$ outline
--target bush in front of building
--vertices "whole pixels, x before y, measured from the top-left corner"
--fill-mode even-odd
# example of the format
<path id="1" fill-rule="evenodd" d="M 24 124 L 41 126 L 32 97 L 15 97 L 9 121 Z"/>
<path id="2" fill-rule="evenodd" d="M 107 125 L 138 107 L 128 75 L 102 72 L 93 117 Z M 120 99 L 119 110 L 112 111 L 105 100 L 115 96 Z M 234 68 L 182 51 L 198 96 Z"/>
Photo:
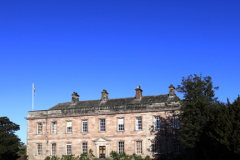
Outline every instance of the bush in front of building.
<path id="1" fill-rule="evenodd" d="M 108 160 L 151 160 L 150 156 L 148 155 L 144 158 L 141 157 L 141 156 L 134 153 L 131 155 L 126 154 L 125 152 L 121 153 L 117 153 L 116 151 L 112 151 L 110 154 L 110 158 L 106 158 L 105 160 L 107 159 Z"/>
<path id="2" fill-rule="evenodd" d="M 62 155 L 62 158 L 55 156 L 48 156 L 44 159 L 47 160 L 79 160 L 79 156 L 75 157 L 74 155 Z"/>
<path id="3" fill-rule="evenodd" d="M 95 159 L 95 157 L 93 153 L 93 151 L 91 148 L 88 153 L 86 152 L 82 153 L 80 156 L 79 160 L 91 160 Z"/>
<path id="4" fill-rule="evenodd" d="M 44 159 L 47 160 L 99 160 L 99 158 L 96 158 L 94 155 L 92 150 L 90 148 L 89 152 L 85 152 L 80 155 L 80 158 L 79 156 L 75 157 L 74 155 L 62 155 L 62 157 L 61 158 L 56 156 L 48 156 Z M 105 158 L 105 160 L 151 160 L 150 156 L 148 155 L 144 158 L 141 157 L 141 156 L 134 153 L 131 155 L 129 155 L 123 152 L 124 153 L 117 153 L 116 151 L 112 151 L 110 154 L 110 157 Z"/>
<path id="5" fill-rule="evenodd" d="M 50 156 L 52 157 L 48 156 L 44 159 L 47 160 L 60 160 L 60 157 L 54 156 Z"/>

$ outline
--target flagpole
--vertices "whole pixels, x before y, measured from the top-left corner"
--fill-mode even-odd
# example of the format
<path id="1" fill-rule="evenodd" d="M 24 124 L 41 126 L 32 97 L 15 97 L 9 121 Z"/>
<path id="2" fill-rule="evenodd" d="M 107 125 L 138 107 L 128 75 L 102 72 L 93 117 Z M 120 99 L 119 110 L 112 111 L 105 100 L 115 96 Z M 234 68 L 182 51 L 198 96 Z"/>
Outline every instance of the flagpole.
<path id="1" fill-rule="evenodd" d="M 32 112 L 34 109 L 34 89 L 33 89 L 34 87 L 34 83 L 32 83 Z"/>

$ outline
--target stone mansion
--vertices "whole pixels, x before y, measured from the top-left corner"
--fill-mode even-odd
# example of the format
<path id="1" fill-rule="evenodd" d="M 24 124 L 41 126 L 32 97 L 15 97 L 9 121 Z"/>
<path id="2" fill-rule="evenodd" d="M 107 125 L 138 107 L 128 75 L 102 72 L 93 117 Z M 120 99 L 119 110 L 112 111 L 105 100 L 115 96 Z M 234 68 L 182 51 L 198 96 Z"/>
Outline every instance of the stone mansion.
<path id="1" fill-rule="evenodd" d="M 142 89 L 137 85 L 135 97 L 111 99 L 108 98 L 108 93 L 105 89 L 101 93 L 101 99 L 95 100 L 79 101 L 79 95 L 73 91 L 72 102 L 60 103 L 48 110 L 33 111 L 29 111 L 26 118 L 27 122 L 27 154 L 30 160 L 43 160 L 46 156 L 53 155 L 59 156 L 72 154 L 79 155 L 91 149 L 96 157 L 104 158 L 109 157 L 111 151 L 116 151 L 120 153 L 124 152 L 128 154 L 135 153 L 144 157 L 149 154 L 152 158 L 159 155 L 169 153 L 180 154 L 181 150 L 178 139 L 179 135 L 178 131 L 180 124 L 178 121 L 178 115 L 180 107 L 180 98 L 176 95 L 174 86 L 170 84 L 168 93 L 159 95 L 147 96 L 142 96 Z"/>

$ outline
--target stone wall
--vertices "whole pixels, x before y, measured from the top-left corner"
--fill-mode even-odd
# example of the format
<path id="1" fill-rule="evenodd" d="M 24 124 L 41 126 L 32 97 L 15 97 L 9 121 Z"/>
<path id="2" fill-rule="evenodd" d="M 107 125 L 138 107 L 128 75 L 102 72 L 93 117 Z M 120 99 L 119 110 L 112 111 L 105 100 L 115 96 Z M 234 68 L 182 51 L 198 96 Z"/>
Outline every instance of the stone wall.
<path id="1" fill-rule="evenodd" d="M 178 108 L 172 110 L 158 111 L 154 110 L 129 112 L 116 112 L 116 113 L 105 111 L 95 113 L 70 116 L 72 115 L 61 115 L 61 111 L 52 111 L 48 113 L 50 111 L 43 111 L 31 112 L 27 118 L 28 123 L 27 138 L 27 152 L 30 160 L 37 160 L 44 159 L 47 155 L 51 155 L 51 147 L 52 143 L 56 143 L 58 156 L 65 155 L 66 153 L 66 144 L 72 144 L 72 154 L 79 155 L 82 153 L 82 143 L 87 141 L 88 149 L 92 149 L 95 156 L 99 157 L 99 146 L 106 146 L 106 157 L 109 157 L 110 151 L 118 151 L 118 141 L 124 141 L 124 151 L 128 154 L 136 153 L 136 141 L 142 141 L 142 156 L 150 155 L 152 157 L 156 156 L 152 151 L 152 142 L 157 138 L 161 140 L 161 153 L 173 152 L 173 139 L 179 136 L 178 134 L 178 130 L 172 128 L 172 115 L 177 113 Z M 154 123 L 154 116 L 161 116 L 161 131 L 154 131 L 153 127 Z M 137 132 L 136 128 L 136 117 L 142 117 L 142 130 Z M 86 134 L 82 133 L 82 120 L 88 120 L 88 131 Z M 124 118 L 124 131 L 118 131 L 118 118 Z M 100 132 L 100 125 L 99 123 L 100 119 L 105 119 L 106 132 Z M 72 121 L 72 133 L 66 133 L 66 121 Z M 57 123 L 57 134 L 51 134 L 51 125 L 55 120 Z M 42 134 L 37 134 L 37 123 L 39 122 L 43 123 Z M 37 144 L 42 144 L 42 156 L 37 156 Z"/>

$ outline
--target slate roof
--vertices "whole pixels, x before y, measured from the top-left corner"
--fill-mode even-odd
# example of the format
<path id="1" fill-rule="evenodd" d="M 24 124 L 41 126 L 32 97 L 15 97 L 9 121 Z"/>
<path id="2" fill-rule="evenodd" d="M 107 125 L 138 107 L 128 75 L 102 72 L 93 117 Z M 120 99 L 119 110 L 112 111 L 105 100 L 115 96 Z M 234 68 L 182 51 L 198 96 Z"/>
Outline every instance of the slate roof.
<path id="1" fill-rule="evenodd" d="M 135 99 L 135 97 L 126 98 L 110 99 L 109 99 L 105 102 L 101 102 L 101 100 L 91 100 L 75 102 L 77 103 L 73 104 L 72 102 L 60 103 L 49 109 L 50 110 L 60 110 L 77 108 L 81 108 L 105 106 L 114 106 L 131 105 L 146 104 L 163 103 L 172 102 L 176 102 L 182 100 L 177 96 L 175 95 L 171 97 L 171 95 L 169 98 L 169 94 L 164 94 L 162 95 L 144 96 L 143 95 L 141 99 Z"/>

